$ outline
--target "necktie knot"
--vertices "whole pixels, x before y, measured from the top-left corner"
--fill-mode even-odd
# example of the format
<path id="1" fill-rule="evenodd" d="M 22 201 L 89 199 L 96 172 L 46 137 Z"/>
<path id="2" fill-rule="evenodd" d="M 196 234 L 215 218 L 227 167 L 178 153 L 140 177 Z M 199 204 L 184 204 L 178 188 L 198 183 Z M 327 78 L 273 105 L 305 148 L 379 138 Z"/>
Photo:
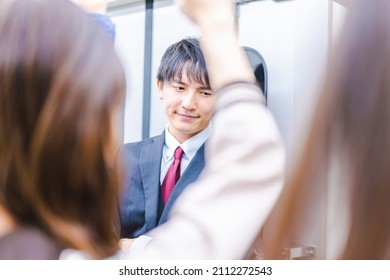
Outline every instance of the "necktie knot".
<path id="1" fill-rule="evenodd" d="M 174 154 L 174 159 L 181 159 L 183 152 L 182 148 L 179 146 L 178 146 L 175 151 Z"/>

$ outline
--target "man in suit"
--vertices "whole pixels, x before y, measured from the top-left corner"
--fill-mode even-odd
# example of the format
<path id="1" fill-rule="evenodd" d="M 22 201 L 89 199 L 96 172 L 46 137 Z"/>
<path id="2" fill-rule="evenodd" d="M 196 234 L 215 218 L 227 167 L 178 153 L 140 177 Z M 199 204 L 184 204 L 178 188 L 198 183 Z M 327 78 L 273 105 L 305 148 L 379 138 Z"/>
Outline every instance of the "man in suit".
<path id="1" fill-rule="evenodd" d="M 162 134 L 134 143 L 125 144 L 122 149 L 121 156 L 125 163 L 125 182 L 120 199 L 121 238 L 135 238 L 140 236 L 166 221 L 172 206 L 177 198 L 188 185 L 196 180 L 204 166 L 204 143 L 210 135 L 212 130 L 210 121 L 213 109 L 214 95 L 210 87 L 208 76 L 203 56 L 197 39 L 188 37 L 170 46 L 163 55 L 157 75 L 157 84 L 160 98 L 167 116 L 168 122 Z M 180 177 L 169 196 L 163 195 L 162 187 L 166 175 L 174 160 L 174 152 L 179 146 L 183 151 L 180 166 Z"/>

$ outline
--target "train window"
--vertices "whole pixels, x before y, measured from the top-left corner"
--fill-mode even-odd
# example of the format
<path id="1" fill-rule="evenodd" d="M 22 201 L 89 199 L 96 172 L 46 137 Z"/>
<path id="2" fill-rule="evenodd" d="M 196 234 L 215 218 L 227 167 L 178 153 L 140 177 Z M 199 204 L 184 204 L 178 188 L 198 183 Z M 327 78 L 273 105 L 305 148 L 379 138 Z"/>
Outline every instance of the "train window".
<path id="1" fill-rule="evenodd" d="M 263 91 L 266 102 L 267 104 L 267 99 L 268 79 L 268 75 L 266 63 L 262 55 L 256 50 L 250 47 L 244 46 L 243 48 L 248 58 L 252 68 L 256 77 L 256 79 L 259 85 Z"/>

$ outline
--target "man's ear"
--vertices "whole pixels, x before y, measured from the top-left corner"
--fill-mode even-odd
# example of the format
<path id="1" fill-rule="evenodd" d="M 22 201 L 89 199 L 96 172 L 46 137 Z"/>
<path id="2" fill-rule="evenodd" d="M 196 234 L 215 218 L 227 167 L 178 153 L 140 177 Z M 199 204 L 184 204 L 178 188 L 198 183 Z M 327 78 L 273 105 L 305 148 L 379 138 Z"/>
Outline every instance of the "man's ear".
<path id="1" fill-rule="evenodd" d="M 157 79 L 156 81 L 159 94 L 159 97 L 162 101 L 163 97 L 163 82 L 161 80 Z"/>

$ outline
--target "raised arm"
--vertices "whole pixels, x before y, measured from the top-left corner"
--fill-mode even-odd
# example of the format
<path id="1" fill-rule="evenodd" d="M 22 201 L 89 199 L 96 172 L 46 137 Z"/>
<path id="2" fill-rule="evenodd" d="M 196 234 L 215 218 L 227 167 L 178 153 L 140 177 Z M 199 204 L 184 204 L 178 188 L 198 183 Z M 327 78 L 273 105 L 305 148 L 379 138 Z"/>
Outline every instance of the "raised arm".
<path id="1" fill-rule="evenodd" d="M 137 250 L 137 240 L 133 244 L 130 253 L 130 258 L 195 259 L 239 259 L 244 258 L 282 190 L 284 179 L 285 154 L 282 142 L 275 122 L 271 114 L 264 106 L 261 91 L 255 84 L 255 77 L 243 52 L 239 47 L 233 23 L 233 0 L 183 0 L 178 2 L 183 11 L 200 27 L 203 34 L 201 42 L 212 85 L 216 89 L 217 99 L 213 123 L 214 131 L 206 146 L 206 166 L 198 181 L 189 187 L 176 202 L 170 218 L 167 223 L 150 232 L 151 240 L 142 250 Z"/>
<path id="2" fill-rule="evenodd" d="M 214 88 L 218 89 L 223 86 L 234 81 L 239 81 L 256 82 L 255 77 L 243 50 L 239 47 L 237 34 L 234 25 L 234 1 L 230 0 L 178 0 L 177 3 L 184 13 L 198 25 L 203 34 L 201 42 L 202 49 L 207 63 L 207 67 L 211 82 Z"/>

